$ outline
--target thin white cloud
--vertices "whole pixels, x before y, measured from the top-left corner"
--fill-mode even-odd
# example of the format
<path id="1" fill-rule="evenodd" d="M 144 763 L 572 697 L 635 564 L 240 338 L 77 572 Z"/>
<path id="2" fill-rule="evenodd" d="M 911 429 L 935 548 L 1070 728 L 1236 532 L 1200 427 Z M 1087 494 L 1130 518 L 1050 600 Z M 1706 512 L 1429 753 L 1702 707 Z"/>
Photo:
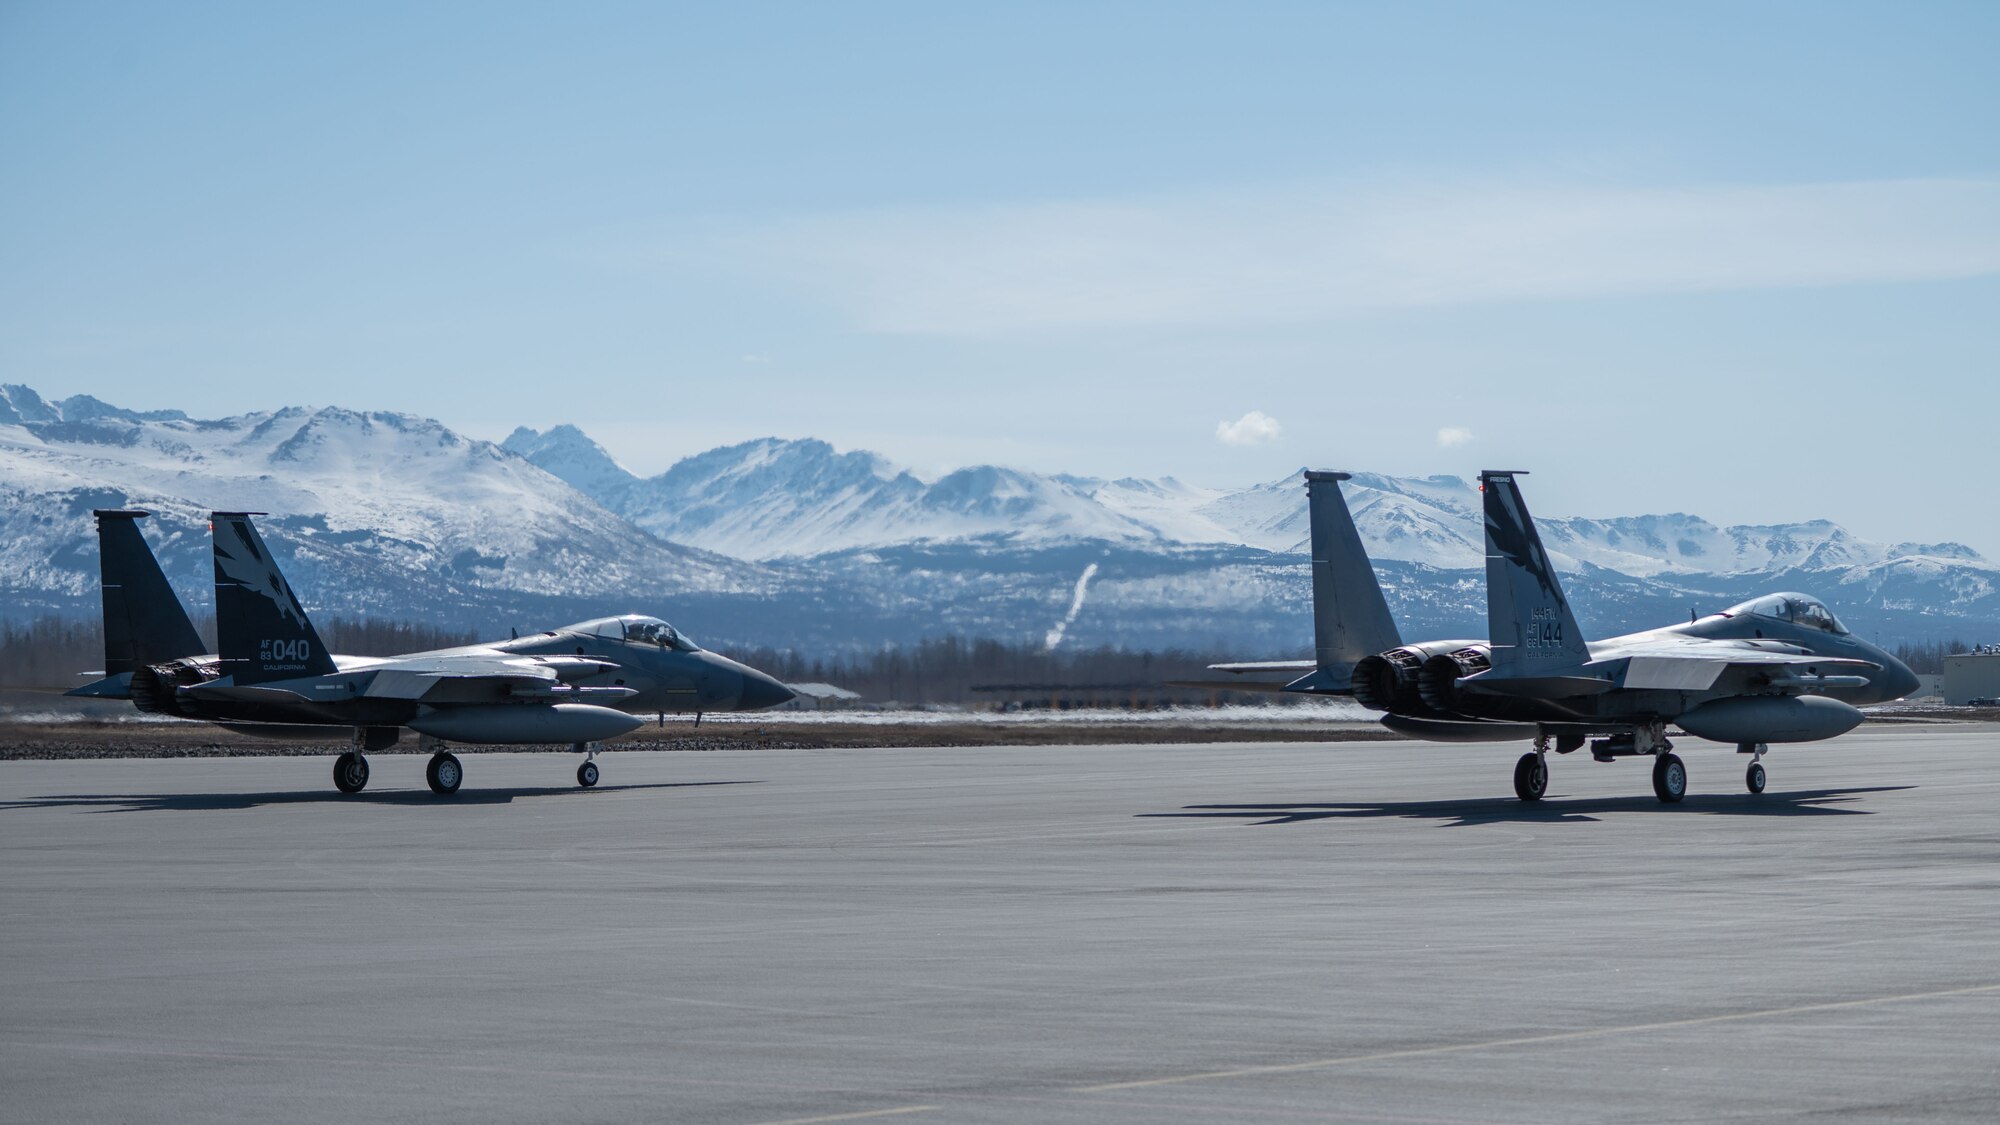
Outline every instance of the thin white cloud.
<path id="1" fill-rule="evenodd" d="M 1252 410 L 1236 420 L 1219 422 L 1216 428 L 1216 438 L 1224 444 L 1239 446 L 1251 446 L 1275 440 L 1281 432 L 1281 426 L 1276 420 L 1260 411 Z"/>
<path id="2" fill-rule="evenodd" d="M 1642 294 L 1912 281 L 2000 274 L 2000 179 L 1970 178 L 1657 189 L 1504 185 L 1384 189 L 1325 185 L 1158 198 L 1001 207 L 912 209 L 815 217 L 738 232 L 711 247 L 737 267 L 802 288 L 875 332 L 946 334 L 1168 324 L 1238 324 L 1308 321 L 1374 309 Z"/>
<path id="3" fill-rule="evenodd" d="M 1473 432 L 1467 428 L 1459 427 L 1444 427 L 1437 430 L 1436 438 L 1437 444 L 1442 448 L 1452 448 L 1469 444 L 1474 438 Z"/>

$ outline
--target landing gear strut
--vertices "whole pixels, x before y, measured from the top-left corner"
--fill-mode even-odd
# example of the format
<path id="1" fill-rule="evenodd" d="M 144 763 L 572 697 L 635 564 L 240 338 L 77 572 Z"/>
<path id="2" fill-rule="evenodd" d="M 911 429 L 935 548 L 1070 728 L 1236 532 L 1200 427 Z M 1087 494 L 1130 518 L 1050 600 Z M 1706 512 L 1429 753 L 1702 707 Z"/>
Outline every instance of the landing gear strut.
<path id="1" fill-rule="evenodd" d="M 595 786 L 599 779 L 599 767 L 594 763 L 595 745 L 587 743 L 577 743 L 572 746 L 575 751 L 585 753 L 587 758 L 577 769 L 576 777 L 579 785 L 586 788 Z"/>
<path id="2" fill-rule="evenodd" d="M 336 759 L 333 769 L 334 783 L 338 791 L 344 794 L 355 794 L 365 788 L 370 774 L 369 764 L 365 756 L 357 752 L 350 751 L 341 753 Z"/>

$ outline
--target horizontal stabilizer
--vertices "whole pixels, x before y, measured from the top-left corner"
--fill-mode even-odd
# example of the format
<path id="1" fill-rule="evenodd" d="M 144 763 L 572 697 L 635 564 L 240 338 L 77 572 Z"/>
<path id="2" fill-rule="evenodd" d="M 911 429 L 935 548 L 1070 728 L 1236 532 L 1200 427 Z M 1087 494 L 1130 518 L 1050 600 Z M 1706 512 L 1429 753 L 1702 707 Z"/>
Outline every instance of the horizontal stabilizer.
<path id="1" fill-rule="evenodd" d="M 129 672 L 122 672 L 116 675 L 104 677 L 93 682 L 67 691 L 64 695 L 70 697 L 114 699 L 131 699 L 130 682 L 133 675 Z"/>
<path id="2" fill-rule="evenodd" d="M 1314 670 L 1318 667 L 1315 661 L 1305 660 L 1301 661 L 1266 661 L 1210 664 L 1206 667 L 1212 671 L 1219 671 L 1240 675 L 1264 673 L 1296 675 Z"/>
<path id="3" fill-rule="evenodd" d="M 1337 695 L 1350 696 L 1354 694 L 1352 683 L 1353 665 L 1317 668 L 1287 685 L 1282 690 L 1291 693 L 1314 695 Z"/>
<path id="4" fill-rule="evenodd" d="M 1272 680 L 1164 680 L 1164 686 L 1181 689 L 1205 691 L 1278 694 L 1288 690 L 1287 682 Z"/>

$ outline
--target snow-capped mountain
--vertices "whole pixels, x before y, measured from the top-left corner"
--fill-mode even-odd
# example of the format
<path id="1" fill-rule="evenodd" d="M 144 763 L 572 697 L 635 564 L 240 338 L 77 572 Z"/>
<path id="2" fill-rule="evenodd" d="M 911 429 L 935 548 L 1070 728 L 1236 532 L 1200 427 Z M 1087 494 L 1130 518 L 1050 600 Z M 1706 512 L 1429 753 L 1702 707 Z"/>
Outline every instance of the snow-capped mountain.
<path id="1" fill-rule="evenodd" d="M 504 445 L 665 539 L 746 559 L 804 558 L 901 544 L 988 541 L 1016 548 L 1098 541 L 1133 547 L 1246 546 L 1277 553 L 1302 553 L 1310 536 L 1304 489 L 1298 474 L 1237 491 L 1191 487 L 1171 478 L 1109 480 L 977 466 L 928 482 L 870 452 L 838 452 L 823 441 L 768 438 L 706 451 L 649 478 L 635 477 L 574 426 L 542 432 L 519 428 Z M 1600 519 L 1545 517 L 1537 519 L 1554 563 L 1567 572 L 1593 566 L 1643 578 L 1666 574 L 1744 574 L 1873 566 L 1906 557 L 1980 563 L 1978 554 L 1959 544 L 1887 544 L 1864 541 L 1829 521 L 1723 528 L 1689 514 Z M 1343 489 L 1371 557 L 1459 570 L 1485 565 L 1481 502 L 1475 483 L 1453 475 L 1414 479 L 1359 472 Z"/>
<path id="2" fill-rule="evenodd" d="M 976 465 L 929 480 L 867 451 L 839 451 L 822 441 L 769 438 L 710 450 L 642 479 L 574 426 L 517 430 L 501 445 L 469 439 L 427 418 L 333 408 L 292 408 L 203 421 L 177 411 L 133 412 L 82 395 L 50 403 L 23 386 L 0 392 L 0 617 L 96 613 L 98 564 L 90 508 L 140 506 L 159 513 L 142 527 L 191 606 L 210 602 L 209 510 L 269 511 L 259 524 L 313 610 L 429 622 L 493 632 L 631 610 L 661 613 L 709 643 L 850 650 L 944 634 L 1266 654 L 1304 651 L 1311 642 L 1305 492 L 1296 474 L 1251 488 L 1211 489 L 1168 479 L 1101 479 Z M 1591 519 L 1541 517 L 1543 533 L 1587 630 L 1598 636 L 1650 626 L 1780 588 L 1811 589 L 1881 640 L 2000 636 L 2000 569 L 1961 545 L 1870 543 L 1829 522 L 1722 528 L 1687 514 Z M 1392 605 L 1412 633 L 1480 635 L 1484 628 L 1483 536 L 1477 487 L 1460 477 L 1397 478 L 1361 473 L 1344 490 Z"/>
<path id="3" fill-rule="evenodd" d="M 571 483 L 660 538 L 746 559 L 796 558 L 903 543 L 990 538 L 1016 545 L 1095 541 L 1171 543 L 1161 531 L 1095 500 L 1085 483 L 989 466 L 967 468 L 928 482 L 870 452 L 837 452 L 823 441 L 763 439 L 695 454 L 650 479 L 610 473 L 616 462 L 574 427 L 560 427 L 543 434 L 522 427 L 503 445 Z"/>
<path id="4" fill-rule="evenodd" d="M 171 576 L 195 605 L 206 604 L 210 583 L 206 521 L 211 509 L 270 512 L 262 523 L 299 589 L 314 591 L 314 604 L 353 614 L 434 613 L 442 607 L 490 605 L 511 595 L 538 600 L 672 592 L 747 593 L 771 589 L 774 579 L 757 566 L 653 539 L 570 486 L 491 443 L 468 439 L 431 420 L 396 413 L 294 408 L 200 421 L 171 410 L 139 415 L 84 396 L 49 403 L 24 386 L 0 387 L 0 586 L 24 601 L 95 597 L 97 582 L 93 507 L 144 507 L 157 514 L 146 526 Z"/>

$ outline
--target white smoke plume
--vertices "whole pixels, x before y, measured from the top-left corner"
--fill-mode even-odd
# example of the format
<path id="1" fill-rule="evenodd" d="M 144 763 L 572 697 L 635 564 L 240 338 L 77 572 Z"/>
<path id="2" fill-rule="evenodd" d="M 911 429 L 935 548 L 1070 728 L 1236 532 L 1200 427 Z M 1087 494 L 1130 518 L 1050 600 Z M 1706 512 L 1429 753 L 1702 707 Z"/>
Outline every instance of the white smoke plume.
<path id="1" fill-rule="evenodd" d="M 1045 650 L 1052 651 L 1063 641 L 1067 629 L 1076 619 L 1084 603 L 1088 584 L 1098 571 L 1098 564 L 1093 562 L 1087 565 L 1076 583 L 1072 601 L 1065 616 L 1045 636 Z"/>

